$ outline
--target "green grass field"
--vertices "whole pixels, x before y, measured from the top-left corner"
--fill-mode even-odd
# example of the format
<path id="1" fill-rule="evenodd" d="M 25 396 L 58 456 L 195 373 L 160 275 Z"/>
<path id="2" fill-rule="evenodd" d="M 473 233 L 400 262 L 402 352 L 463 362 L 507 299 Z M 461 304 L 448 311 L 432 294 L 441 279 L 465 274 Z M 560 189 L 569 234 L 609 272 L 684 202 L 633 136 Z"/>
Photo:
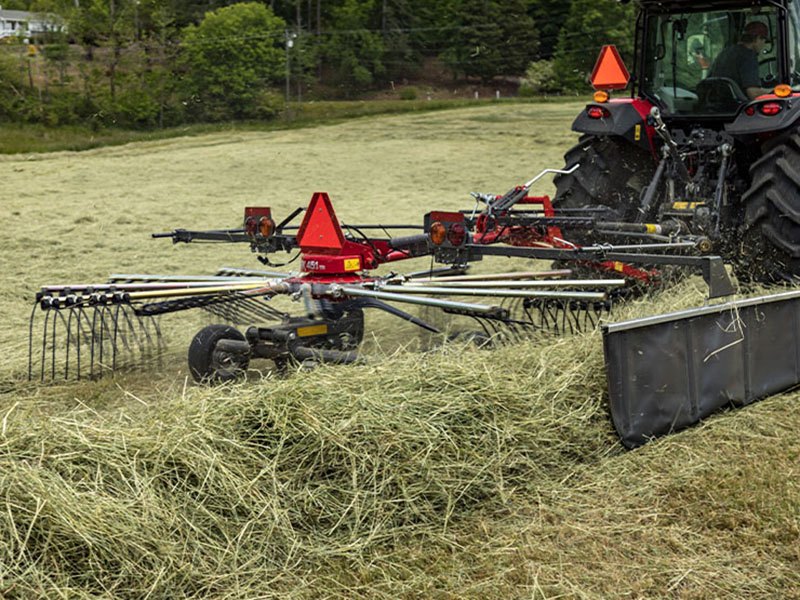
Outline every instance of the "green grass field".
<path id="1" fill-rule="evenodd" d="M 0 598 L 800 598 L 800 422 L 796 392 L 778 396 L 627 453 L 619 446 L 607 415 L 601 339 L 597 332 L 561 339 L 543 337 L 487 351 L 452 344 L 435 353 L 417 352 L 413 328 L 382 318 L 371 319 L 370 363 L 362 367 L 325 367 L 280 379 L 270 375 L 209 390 L 186 381 L 185 346 L 204 319 L 192 315 L 165 319 L 170 346 L 161 364 L 92 382 L 29 383 L 25 380 L 28 320 L 35 291 L 43 284 L 101 281 L 111 272 L 209 273 L 221 266 L 259 267 L 246 247 L 173 245 L 148 234 L 178 228 L 238 227 L 244 205 L 270 205 L 279 216 L 307 203 L 314 191 L 328 191 L 342 221 L 419 222 L 427 210 L 470 207 L 469 190 L 502 193 L 548 167 L 560 167 L 563 153 L 577 138 L 568 128 L 580 104 L 494 104 L 439 112 L 373 117 L 319 127 L 278 131 L 234 130 L 85 151 L 2 156 L 4 242 L 0 275 L 0 341 L 5 349 L 0 375 Z M 618 315 L 651 314 L 703 302 L 703 289 L 690 280 L 669 296 L 637 302 Z M 552 193 L 549 181 L 533 193 Z"/>

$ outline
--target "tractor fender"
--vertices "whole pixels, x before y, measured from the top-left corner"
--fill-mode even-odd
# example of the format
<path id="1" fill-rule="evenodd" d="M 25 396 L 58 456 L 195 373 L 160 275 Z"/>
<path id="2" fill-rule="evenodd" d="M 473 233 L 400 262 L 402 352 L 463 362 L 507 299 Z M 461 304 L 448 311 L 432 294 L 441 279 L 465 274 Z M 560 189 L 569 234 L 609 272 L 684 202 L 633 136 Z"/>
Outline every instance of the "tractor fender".
<path id="1" fill-rule="evenodd" d="M 645 100 L 628 98 L 611 100 L 607 103 L 589 103 L 572 124 L 572 131 L 598 136 L 617 136 L 653 153 L 655 148 L 654 141 L 655 131 L 653 127 L 648 124 L 648 117 L 653 104 Z M 590 109 L 601 109 L 603 117 L 598 118 L 590 117 Z"/>
<path id="2" fill-rule="evenodd" d="M 781 98 L 771 95 L 765 97 L 761 97 L 755 101 L 748 104 L 740 110 L 734 121 L 725 127 L 726 132 L 737 137 L 760 134 L 778 133 L 796 125 L 800 119 L 800 97 L 796 96 L 789 98 Z M 778 103 L 782 108 L 777 114 L 769 116 L 765 115 L 761 112 L 761 107 L 766 104 L 773 104 Z"/>

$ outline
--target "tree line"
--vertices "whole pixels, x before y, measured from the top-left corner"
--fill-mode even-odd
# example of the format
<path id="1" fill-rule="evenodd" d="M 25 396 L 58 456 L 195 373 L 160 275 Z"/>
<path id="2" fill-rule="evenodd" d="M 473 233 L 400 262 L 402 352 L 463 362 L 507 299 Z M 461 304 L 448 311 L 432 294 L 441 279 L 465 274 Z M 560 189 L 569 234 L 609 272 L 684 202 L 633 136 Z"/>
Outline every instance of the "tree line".
<path id="1" fill-rule="evenodd" d="M 417 78 L 426 62 L 436 60 L 452 79 L 488 83 L 499 77 L 520 79 L 520 94 L 562 93 L 586 90 L 586 78 L 603 43 L 617 43 L 625 56 L 631 55 L 634 20 L 632 7 L 610 0 L 277 0 L 237 3 L 220 0 L 5 0 L 2 8 L 33 11 L 58 21 L 61 29 L 32 39 L 6 38 L 0 46 L 0 119 L 54 124 L 85 123 L 142 128 L 169 126 L 188 122 L 271 118 L 283 111 L 287 100 L 356 97 L 366 91 Z"/>

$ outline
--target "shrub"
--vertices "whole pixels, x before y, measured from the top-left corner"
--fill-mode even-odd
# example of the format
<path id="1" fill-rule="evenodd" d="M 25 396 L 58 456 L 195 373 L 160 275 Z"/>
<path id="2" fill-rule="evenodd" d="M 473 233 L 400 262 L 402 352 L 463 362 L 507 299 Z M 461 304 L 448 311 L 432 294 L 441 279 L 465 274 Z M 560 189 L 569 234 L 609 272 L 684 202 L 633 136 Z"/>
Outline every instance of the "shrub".
<path id="1" fill-rule="evenodd" d="M 561 90 L 561 85 L 557 77 L 553 61 L 547 60 L 540 60 L 530 64 L 523 79 L 518 92 L 520 96 L 527 97 L 549 93 L 557 92 Z"/>
<path id="2" fill-rule="evenodd" d="M 400 90 L 399 96 L 401 100 L 416 100 L 418 96 L 418 91 L 416 87 L 410 86 L 411 87 L 406 87 Z"/>

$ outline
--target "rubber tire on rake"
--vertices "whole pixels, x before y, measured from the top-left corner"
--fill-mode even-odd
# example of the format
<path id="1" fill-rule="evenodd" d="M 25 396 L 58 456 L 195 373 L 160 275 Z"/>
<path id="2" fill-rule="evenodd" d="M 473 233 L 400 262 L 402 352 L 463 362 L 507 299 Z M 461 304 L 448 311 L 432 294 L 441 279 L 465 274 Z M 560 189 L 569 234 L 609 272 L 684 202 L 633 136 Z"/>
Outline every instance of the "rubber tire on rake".
<path id="1" fill-rule="evenodd" d="M 207 383 L 220 383 L 234 380 L 243 376 L 249 365 L 249 356 L 224 353 L 216 350 L 217 342 L 226 339 L 240 341 L 246 341 L 245 337 L 239 330 L 227 325 L 216 324 L 207 326 L 198 332 L 191 342 L 188 353 L 188 359 L 189 369 L 195 381 Z"/>
<path id="2" fill-rule="evenodd" d="M 745 208 L 743 228 L 741 259 L 737 265 L 737 275 L 743 280 L 753 280 L 766 282 L 796 279 L 800 274 L 800 130 L 796 129 L 770 145 L 762 157 L 751 166 L 752 185 L 742 198 Z"/>

